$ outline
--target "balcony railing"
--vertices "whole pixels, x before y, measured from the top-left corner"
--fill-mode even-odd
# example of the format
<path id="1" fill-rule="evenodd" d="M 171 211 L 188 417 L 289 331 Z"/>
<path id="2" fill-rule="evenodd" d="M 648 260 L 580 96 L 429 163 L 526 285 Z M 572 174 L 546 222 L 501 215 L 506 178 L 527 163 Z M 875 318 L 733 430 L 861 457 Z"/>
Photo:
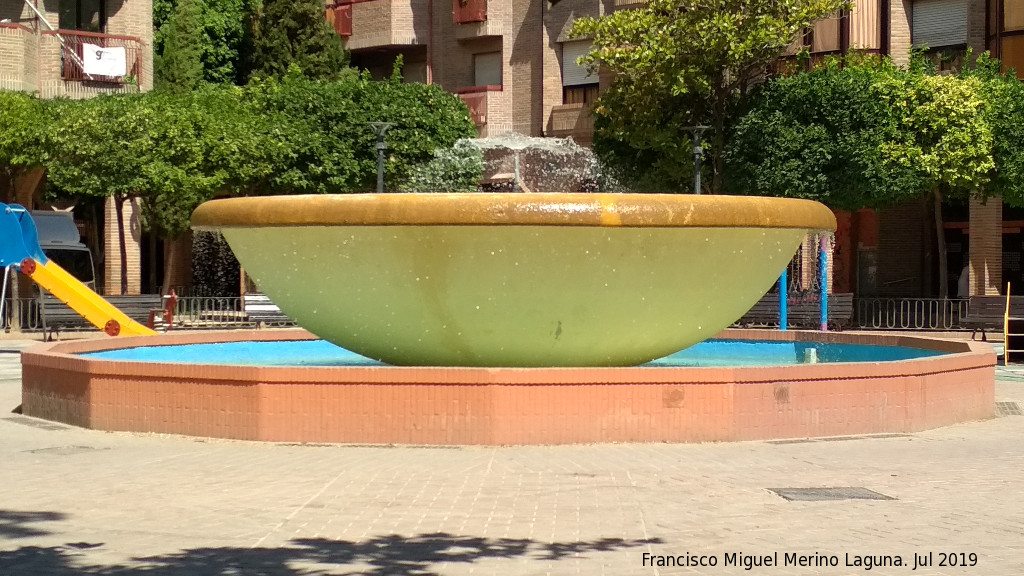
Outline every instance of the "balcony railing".
<path id="1" fill-rule="evenodd" d="M 469 109 L 471 118 L 477 127 L 484 127 L 487 123 L 488 99 L 489 92 L 502 90 L 502 86 L 477 86 L 456 90 L 455 92 L 459 98 L 463 100 Z"/>
<path id="2" fill-rule="evenodd" d="M 453 0 L 453 22 L 457 24 L 483 22 L 487 20 L 487 4 L 486 0 Z"/>
<path id="3" fill-rule="evenodd" d="M 98 82 L 141 85 L 142 57 L 142 44 L 140 39 L 135 37 L 111 35 L 71 30 L 42 31 L 43 36 L 53 36 L 61 40 L 61 78 L 67 81 L 86 82 Z"/>
<path id="4" fill-rule="evenodd" d="M 350 37 L 352 34 L 352 5 L 348 3 L 328 7 L 326 11 L 326 18 L 338 35 L 344 37 Z"/>
<path id="5" fill-rule="evenodd" d="M 590 105 L 581 103 L 554 106 L 551 111 L 551 136 L 570 136 L 576 140 L 588 143 L 592 140 L 594 128 L 594 120 L 590 110 Z"/>

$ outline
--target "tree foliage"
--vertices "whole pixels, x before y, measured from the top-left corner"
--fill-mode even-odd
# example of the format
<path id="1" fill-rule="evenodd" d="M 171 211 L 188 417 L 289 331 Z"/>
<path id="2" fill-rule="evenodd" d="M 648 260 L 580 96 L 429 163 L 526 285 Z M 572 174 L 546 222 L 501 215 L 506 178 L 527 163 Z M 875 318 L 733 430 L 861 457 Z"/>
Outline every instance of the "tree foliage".
<path id="1" fill-rule="evenodd" d="M 71 196 L 141 198 L 146 226 L 164 237 L 175 237 L 189 228 L 189 216 L 196 205 L 218 194 L 343 193 L 373 189 L 376 171 L 375 134 L 367 122 L 386 121 L 396 124 L 388 134 L 387 181 L 391 190 L 401 187 L 415 165 L 429 162 L 437 149 L 451 148 L 457 140 L 475 135 L 475 129 L 463 102 L 435 86 L 370 81 L 367 76 L 352 75 L 340 82 L 315 82 L 296 74 L 279 81 L 267 79 L 244 88 L 229 86 L 206 86 L 193 91 L 104 96 L 82 101 L 59 100 L 48 103 L 50 124 L 42 143 L 51 186 Z M 27 134 L 33 127 L 17 125 L 8 134 Z M 39 103 L 25 96 L 18 99 L 29 108 Z M 0 138 L 0 154 L 6 151 L 6 130 Z M 22 139 L 9 149 L 28 150 Z M 18 155 L 19 164 L 29 162 Z"/>
<path id="2" fill-rule="evenodd" d="M 607 70 L 614 78 L 608 91 L 600 98 L 596 114 L 605 121 L 599 125 L 623 143 L 618 153 L 628 156 L 630 150 L 654 153 L 636 155 L 657 165 L 662 156 L 670 156 L 665 163 L 670 170 L 682 162 L 672 155 L 688 148 L 691 138 L 684 126 L 710 123 L 713 129 L 710 135 L 713 172 L 712 191 L 720 190 L 725 130 L 729 106 L 738 91 L 762 75 L 806 26 L 849 5 L 843 0 L 651 0 L 639 9 L 616 11 L 600 18 L 582 18 L 574 22 L 572 35 L 593 38 L 594 49 L 584 59 L 587 64 Z"/>
<path id="3" fill-rule="evenodd" d="M 984 82 L 978 75 L 934 75 L 928 67 L 916 63 L 908 70 L 898 69 L 886 61 L 860 60 L 841 68 L 836 61 L 817 71 L 777 80 L 763 89 L 750 112 L 739 121 L 727 155 L 731 173 L 736 175 L 731 187 L 736 192 L 815 198 L 837 208 L 881 207 L 915 198 L 931 200 L 938 246 L 939 296 L 945 298 L 948 290 L 946 258 L 942 217 L 942 199 L 951 196 L 964 199 L 986 188 L 997 168 Z"/>
<path id="4" fill-rule="evenodd" d="M 830 60 L 825 67 L 809 72 L 780 78 L 765 84 L 751 95 L 745 111 L 735 123 L 725 152 L 726 192 L 734 194 L 751 194 L 812 199 L 836 208 L 847 209 L 888 206 L 922 193 L 926 186 L 923 175 L 911 165 L 894 161 L 887 144 L 904 140 L 905 120 L 890 105 L 892 99 L 887 93 L 901 84 L 904 73 L 887 60 L 857 59 L 840 66 L 839 60 Z"/>
<path id="5" fill-rule="evenodd" d="M 992 133 L 992 155 L 995 168 L 991 174 L 989 184 L 980 191 L 985 196 L 999 195 L 1007 203 L 1014 206 L 1024 206 L 1024 146 L 1020 146 L 1024 139 L 1024 85 L 1012 70 L 1005 73 L 1000 72 L 1000 62 L 986 54 L 981 55 L 973 66 L 964 68 L 960 75 L 980 80 L 980 97 L 985 103 L 983 115 Z"/>
<path id="6" fill-rule="evenodd" d="M 251 21 L 255 0 L 194 0 L 197 8 L 195 12 L 200 32 L 197 44 L 203 71 L 202 75 L 205 82 L 221 84 L 244 81 L 241 54 Z M 153 45 L 155 59 L 154 66 L 158 71 L 166 51 L 167 44 L 173 34 L 173 17 L 182 0 L 154 0 L 153 11 L 154 38 Z"/>
<path id="7" fill-rule="evenodd" d="M 174 11 L 172 18 L 166 23 L 162 54 L 154 58 L 155 85 L 161 89 L 179 91 L 195 90 L 204 80 L 204 66 L 202 60 L 204 33 L 201 27 L 200 20 L 205 4 L 204 0 L 180 0 Z"/>
<path id="8" fill-rule="evenodd" d="M 368 122 L 385 121 L 394 124 L 385 137 L 388 145 L 385 179 L 388 189 L 395 189 L 408 179 L 412 165 L 430 161 L 436 149 L 451 147 L 458 139 L 475 136 L 475 128 L 462 101 L 438 87 L 419 84 L 403 84 L 396 78 L 386 82 L 374 82 L 366 75 L 349 75 L 340 82 L 313 82 L 294 72 L 281 81 L 271 80 L 254 83 L 247 88 L 248 94 L 258 108 L 275 117 L 283 128 L 280 137 L 283 145 L 289 148 L 291 157 L 265 192 L 272 193 L 339 193 L 373 190 L 376 179 L 376 135 Z"/>
<path id="9" fill-rule="evenodd" d="M 295 66 L 308 79 L 323 80 L 337 80 L 347 66 L 348 58 L 340 39 L 324 18 L 324 3 L 320 0 L 265 0 L 253 31 L 251 75 L 257 77 L 282 78 Z"/>
<path id="10" fill-rule="evenodd" d="M 217 193 L 234 187 L 243 188 L 268 180 L 285 160 L 286 155 L 275 138 L 274 129 L 262 115 L 243 100 L 240 88 L 211 88 L 178 94 L 156 92 L 138 95 L 105 96 L 79 102 L 64 101 L 54 104 L 54 128 L 47 137 L 50 157 L 47 167 L 51 184 L 68 195 L 88 196 L 141 197 L 147 227 L 165 237 L 175 237 L 188 229 L 188 218 L 195 206 Z"/>
<path id="11" fill-rule="evenodd" d="M 42 102 L 33 96 L 20 92 L 0 92 L 0 170 L 7 178 L 8 182 L 13 183 L 13 178 L 20 172 L 43 164 L 46 158 L 43 137 L 49 131 L 48 124 L 49 117 L 45 113 Z"/>
<path id="12" fill-rule="evenodd" d="M 811 72 L 773 80 L 752 96 L 748 109 L 736 123 L 726 154 L 730 193 L 812 198 L 837 208 L 883 207 L 932 193 L 937 188 L 960 197 L 986 186 L 996 165 L 993 156 L 993 133 L 986 119 L 987 109 L 983 96 L 985 83 L 978 78 L 934 75 L 922 69 L 902 70 L 885 60 L 855 57 L 841 66 L 838 60 Z"/>

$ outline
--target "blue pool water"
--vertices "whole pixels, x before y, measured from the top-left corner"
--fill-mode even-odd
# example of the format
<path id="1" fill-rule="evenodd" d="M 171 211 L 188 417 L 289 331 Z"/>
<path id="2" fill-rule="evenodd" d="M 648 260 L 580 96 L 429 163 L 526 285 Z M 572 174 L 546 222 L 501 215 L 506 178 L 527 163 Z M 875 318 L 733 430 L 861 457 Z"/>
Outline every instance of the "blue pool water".
<path id="1" fill-rule="evenodd" d="M 242 342 L 127 348 L 88 354 L 89 357 L 125 361 L 214 364 L 225 365 L 299 366 L 379 366 L 384 364 L 349 351 L 322 340 L 290 341 Z M 708 340 L 687 349 L 649 363 L 644 366 L 667 367 L 703 367 L 780 366 L 804 363 L 806 349 L 815 348 L 818 362 L 864 362 L 895 361 L 935 356 L 942 353 L 921 349 L 886 346 L 870 346 L 866 345 L 734 340 Z"/>

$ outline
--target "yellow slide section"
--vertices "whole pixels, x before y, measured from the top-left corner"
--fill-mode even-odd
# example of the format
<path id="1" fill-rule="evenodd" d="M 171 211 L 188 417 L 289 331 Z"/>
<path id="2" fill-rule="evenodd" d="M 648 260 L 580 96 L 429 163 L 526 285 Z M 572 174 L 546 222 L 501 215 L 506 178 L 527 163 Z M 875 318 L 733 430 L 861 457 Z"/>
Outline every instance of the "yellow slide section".
<path id="1" fill-rule="evenodd" d="M 42 264 L 37 261 L 35 270 L 30 273 L 23 267 L 22 271 L 43 288 L 62 301 L 88 321 L 111 336 L 126 336 L 153 335 L 157 333 L 133 320 L 52 261 Z"/>

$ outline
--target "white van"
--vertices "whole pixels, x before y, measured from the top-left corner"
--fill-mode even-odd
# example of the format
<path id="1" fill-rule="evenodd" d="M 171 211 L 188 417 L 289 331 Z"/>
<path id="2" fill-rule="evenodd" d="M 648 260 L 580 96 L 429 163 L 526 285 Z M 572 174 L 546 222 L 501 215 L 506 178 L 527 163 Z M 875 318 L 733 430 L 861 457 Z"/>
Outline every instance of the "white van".
<path id="1" fill-rule="evenodd" d="M 31 211 L 30 213 L 37 229 L 39 243 L 45 255 L 95 292 L 95 276 L 92 256 L 90 251 L 81 241 L 81 237 L 73 218 L 73 214 L 69 212 L 45 211 Z"/>

